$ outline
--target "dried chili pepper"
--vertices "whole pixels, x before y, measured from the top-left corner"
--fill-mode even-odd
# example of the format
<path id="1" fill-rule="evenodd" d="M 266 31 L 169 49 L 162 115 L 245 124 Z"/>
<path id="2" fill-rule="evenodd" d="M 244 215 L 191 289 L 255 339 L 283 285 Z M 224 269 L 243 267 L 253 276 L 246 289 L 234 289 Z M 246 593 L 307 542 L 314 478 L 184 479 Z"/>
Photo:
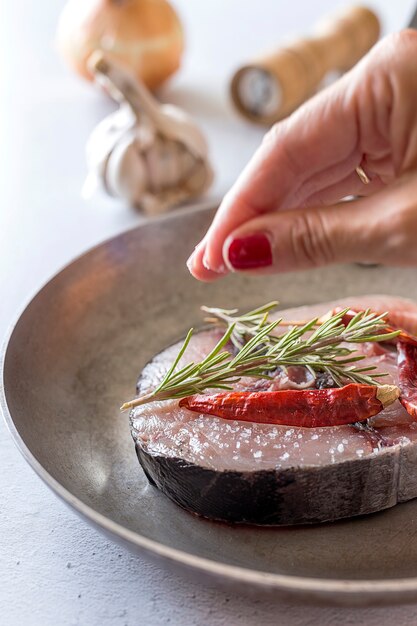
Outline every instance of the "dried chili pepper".
<path id="1" fill-rule="evenodd" d="M 259 392 L 236 392 L 189 396 L 180 400 L 179 405 L 192 411 L 217 416 L 224 419 L 297 426 L 309 428 L 324 426 L 333 426 L 362 421 L 377 414 L 399 397 L 399 389 L 392 385 L 375 386 L 352 383 L 340 388 L 325 389 L 287 390 Z"/>
<path id="2" fill-rule="evenodd" d="M 400 401 L 408 413 L 413 417 L 417 417 L 417 346 L 400 341 L 397 346 L 398 354 L 398 362 L 400 397 Z"/>

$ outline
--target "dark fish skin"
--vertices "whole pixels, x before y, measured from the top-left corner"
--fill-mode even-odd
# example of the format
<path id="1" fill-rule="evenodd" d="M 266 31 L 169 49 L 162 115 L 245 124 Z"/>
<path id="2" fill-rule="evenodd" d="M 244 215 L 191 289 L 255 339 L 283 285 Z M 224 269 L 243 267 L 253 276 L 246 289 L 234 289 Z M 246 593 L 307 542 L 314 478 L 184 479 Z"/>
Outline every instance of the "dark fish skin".
<path id="1" fill-rule="evenodd" d="M 151 455 L 136 443 L 136 450 L 139 461 L 149 481 L 177 504 L 188 511 L 209 519 L 225 522 L 269 526 L 308 524 L 331 521 L 380 511 L 417 496 L 417 443 L 403 448 L 398 446 L 380 455 L 322 467 L 291 468 L 250 472 L 216 471 L 193 464 L 182 459 Z"/>

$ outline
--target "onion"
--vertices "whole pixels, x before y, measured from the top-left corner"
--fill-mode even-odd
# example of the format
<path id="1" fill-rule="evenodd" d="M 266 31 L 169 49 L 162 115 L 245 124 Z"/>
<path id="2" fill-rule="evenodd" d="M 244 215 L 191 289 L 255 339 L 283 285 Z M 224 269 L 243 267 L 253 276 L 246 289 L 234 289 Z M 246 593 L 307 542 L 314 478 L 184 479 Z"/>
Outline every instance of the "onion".
<path id="1" fill-rule="evenodd" d="M 178 69 L 184 44 L 182 27 L 178 17 L 171 5 L 165 0 L 69 0 L 62 13 L 58 24 L 57 39 L 58 48 L 70 66 L 78 73 L 89 80 L 94 79 L 87 65 L 87 60 L 96 49 L 106 52 L 125 65 L 135 77 L 141 80 L 151 89 L 156 88 Z"/>

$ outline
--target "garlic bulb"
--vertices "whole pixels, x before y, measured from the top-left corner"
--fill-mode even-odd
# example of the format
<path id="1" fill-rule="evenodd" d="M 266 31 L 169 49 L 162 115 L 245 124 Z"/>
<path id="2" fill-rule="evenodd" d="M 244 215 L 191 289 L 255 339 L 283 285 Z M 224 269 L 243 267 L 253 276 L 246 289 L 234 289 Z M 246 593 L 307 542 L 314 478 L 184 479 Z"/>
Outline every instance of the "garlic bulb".
<path id="1" fill-rule="evenodd" d="M 184 45 L 182 28 L 178 17 L 171 5 L 165 0 L 69 0 L 64 8 L 59 21 L 57 33 L 57 44 L 62 55 L 76 72 L 91 81 L 93 78 L 87 62 L 93 51 L 100 50 L 105 52 L 128 67 L 133 75 L 143 81 L 150 89 L 154 89 L 178 69 Z"/>
<path id="2" fill-rule="evenodd" d="M 214 178 L 208 159 L 207 145 L 201 132 L 189 116 L 177 107 L 159 104 L 144 86 L 110 58 L 96 52 L 90 59 L 89 65 L 98 82 L 102 83 L 120 104 L 120 108 L 101 122 L 92 133 L 87 145 L 87 160 L 89 172 L 83 194 L 88 196 L 97 185 L 101 185 L 110 195 L 124 198 L 131 204 L 150 214 L 160 213 L 181 202 L 199 196 L 206 191 Z"/>

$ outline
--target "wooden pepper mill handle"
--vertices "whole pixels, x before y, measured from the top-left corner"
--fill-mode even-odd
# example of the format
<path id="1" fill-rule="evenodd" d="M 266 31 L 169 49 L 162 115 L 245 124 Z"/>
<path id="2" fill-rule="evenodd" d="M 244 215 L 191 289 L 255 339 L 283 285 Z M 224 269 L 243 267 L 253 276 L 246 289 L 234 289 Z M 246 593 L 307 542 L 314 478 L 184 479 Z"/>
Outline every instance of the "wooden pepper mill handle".
<path id="1" fill-rule="evenodd" d="M 312 37 L 299 39 L 289 43 L 283 47 L 257 59 L 238 69 L 232 78 L 231 87 L 232 98 L 238 110 L 247 118 L 261 124 L 270 125 L 288 115 L 314 93 L 327 73 L 331 71 L 345 71 L 351 68 L 374 44 L 378 40 L 380 32 L 380 24 L 377 16 L 369 8 L 356 6 L 349 8 L 319 22 Z"/>

